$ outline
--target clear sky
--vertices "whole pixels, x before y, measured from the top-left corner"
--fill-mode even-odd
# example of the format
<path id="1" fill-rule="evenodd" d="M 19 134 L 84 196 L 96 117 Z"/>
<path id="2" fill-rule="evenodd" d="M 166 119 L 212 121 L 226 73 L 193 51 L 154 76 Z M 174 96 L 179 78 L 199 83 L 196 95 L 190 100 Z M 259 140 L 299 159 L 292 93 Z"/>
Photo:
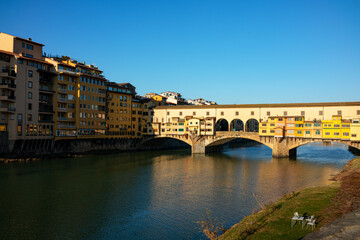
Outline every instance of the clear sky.
<path id="1" fill-rule="evenodd" d="M 104 1 L 13 1 L 0 0 L 0 31 L 25 38 L 31 37 L 35 41 L 45 44 L 44 52 L 70 56 L 75 59 L 96 65 L 103 70 L 107 80 L 118 82 L 129 82 L 136 86 L 139 94 L 150 92 L 174 91 L 179 92 L 186 98 L 203 98 L 216 101 L 220 104 L 351 101 L 360 101 L 360 1 L 337 0 L 281 1 L 252 1 L 168 0 L 158 1 L 152 0 Z"/>

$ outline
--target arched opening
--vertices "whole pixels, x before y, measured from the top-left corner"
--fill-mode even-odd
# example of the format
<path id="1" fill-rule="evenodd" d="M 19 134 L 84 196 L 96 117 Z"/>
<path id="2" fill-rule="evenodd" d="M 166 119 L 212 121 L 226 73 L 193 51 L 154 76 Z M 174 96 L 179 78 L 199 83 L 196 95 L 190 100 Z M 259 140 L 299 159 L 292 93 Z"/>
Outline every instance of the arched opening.
<path id="1" fill-rule="evenodd" d="M 259 122 L 255 119 L 249 119 L 246 123 L 246 132 L 259 132 Z"/>
<path id="2" fill-rule="evenodd" d="M 239 119 L 235 119 L 231 121 L 230 126 L 230 131 L 244 131 L 244 123 Z"/>
<path id="3" fill-rule="evenodd" d="M 271 156 L 271 148 L 267 145 L 262 142 L 259 142 L 255 140 L 246 138 L 232 137 L 227 137 L 215 141 L 207 145 L 206 146 L 206 152 L 217 152 L 226 151 L 229 149 L 238 149 L 236 148 L 243 149 L 249 147 L 256 147 L 260 146 L 263 148 L 267 149 L 268 152 Z"/>
<path id="4" fill-rule="evenodd" d="M 139 148 L 143 150 L 162 150 L 167 149 L 165 150 L 172 149 L 191 149 L 191 146 L 187 143 L 186 142 L 179 139 L 168 137 L 160 137 L 158 138 L 151 138 L 147 140 L 146 140 L 140 144 Z"/>
<path id="5" fill-rule="evenodd" d="M 225 119 L 219 119 L 216 124 L 215 126 L 215 130 L 218 131 L 228 131 L 229 129 L 229 125 L 227 120 Z"/>
<path id="6" fill-rule="evenodd" d="M 316 141 L 312 142 L 304 143 L 290 150 L 296 150 L 297 154 L 297 160 L 308 162 L 306 161 L 313 162 L 311 161 L 321 162 L 329 164 L 339 164 L 341 165 L 354 158 L 354 152 L 350 150 L 349 144 L 333 141 Z"/>

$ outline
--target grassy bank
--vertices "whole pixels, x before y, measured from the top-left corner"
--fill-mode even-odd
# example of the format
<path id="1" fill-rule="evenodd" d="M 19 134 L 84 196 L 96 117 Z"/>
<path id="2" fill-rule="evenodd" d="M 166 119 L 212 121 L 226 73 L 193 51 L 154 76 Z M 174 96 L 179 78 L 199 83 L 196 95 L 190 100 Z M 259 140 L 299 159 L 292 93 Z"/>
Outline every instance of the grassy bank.
<path id="1" fill-rule="evenodd" d="M 311 228 L 302 228 L 300 223 L 291 228 L 291 219 L 295 211 L 306 216 L 316 215 L 317 223 L 316 229 L 344 214 L 349 212 L 359 207 L 360 193 L 359 189 L 360 179 L 360 158 L 355 158 L 347 164 L 342 172 L 335 177 L 335 182 L 328 186 L 308 188 L 298 192 L 285 196 L 275 203 L 266 206 L 258 212 L 249 216 L 245 217 L 242 221 L 235 225 L 218 238 L 222 240 L 245 239 L 299 239 L 312 232 Z"/>

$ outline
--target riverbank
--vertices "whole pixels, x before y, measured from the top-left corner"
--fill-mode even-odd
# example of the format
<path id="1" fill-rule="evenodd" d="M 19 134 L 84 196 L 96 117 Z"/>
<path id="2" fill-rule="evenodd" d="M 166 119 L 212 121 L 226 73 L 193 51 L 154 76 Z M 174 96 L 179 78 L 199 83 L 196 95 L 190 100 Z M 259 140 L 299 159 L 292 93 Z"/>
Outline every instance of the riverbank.
<path id="1" fill-rule="evenodd" d="M 260 211 L 248 216 L 228 230 L 221 236 L 217 239 L 225 240 L 242 239 L 299 239 L 314 231 L 310 228 L 302 228 L 300 224 L 297 224 L 291 229 L 291 219 L 294 213 L 297 212 L 305 216 L 309 216 L 314 215 L 317 220 L 316 230 L 347 213 L 354 211 L 360 207 L 360 192 L 359 188 L 360 180 L 360 158 L 355 158 L 347 163 L 343 170 L 333 178 L 334 182 L 327 186 L 308 188 L 285 196 L 275 203 L 263 207 Z"/>

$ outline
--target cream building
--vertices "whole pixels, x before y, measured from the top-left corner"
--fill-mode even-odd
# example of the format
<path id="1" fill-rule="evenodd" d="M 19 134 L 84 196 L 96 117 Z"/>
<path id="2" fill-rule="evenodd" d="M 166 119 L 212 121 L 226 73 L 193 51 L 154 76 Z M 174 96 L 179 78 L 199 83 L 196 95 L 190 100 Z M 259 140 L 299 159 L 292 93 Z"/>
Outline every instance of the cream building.
<path id="1" fill-rule="evenodd" d="M 341 115 L 345 119 L 354 119 L 360 117 L 360 102 L 334 102 L 330 103 L 320 103 L 270 104 L 223 105 L 199 106 L 183 105 L 185 106 L 159 106 L 154 109 L 154 122 L 164 123 L 171 122 L 171 117 L 178 117 L 191 116 L 195 118 L 204 118 L 211 117 L 216 119 L 216 124 L 223 120 L 227 126 L 227 129 L 220 129 L 230 131 L 231 122 L 232 123 L 237 120 L 241 121 L 245 127 L 245 131 L 251 131 L 251 125 L 265 121 L 271 116 L 303 116 L 304 121 L 321 121 L 327 119 L 332 119 L 332 115 Z"/>

